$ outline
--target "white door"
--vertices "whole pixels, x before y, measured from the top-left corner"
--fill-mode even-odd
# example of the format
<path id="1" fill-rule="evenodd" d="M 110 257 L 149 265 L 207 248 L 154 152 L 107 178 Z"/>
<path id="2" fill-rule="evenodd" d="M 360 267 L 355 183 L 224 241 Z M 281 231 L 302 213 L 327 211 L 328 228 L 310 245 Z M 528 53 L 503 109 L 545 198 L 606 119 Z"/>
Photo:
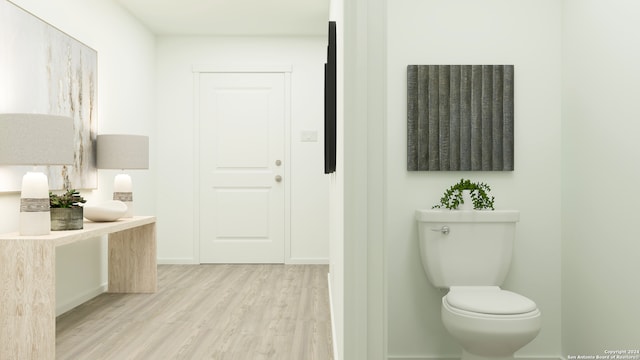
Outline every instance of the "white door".
<path id="1" fill-rule="evenodd" d="M 201 73 L 199 78 L 200 210 L 200 263 L 283 263 L 285 252 L 285 193 L 284 189 L 285 147 L 285 78 L 283 73 Z"/>

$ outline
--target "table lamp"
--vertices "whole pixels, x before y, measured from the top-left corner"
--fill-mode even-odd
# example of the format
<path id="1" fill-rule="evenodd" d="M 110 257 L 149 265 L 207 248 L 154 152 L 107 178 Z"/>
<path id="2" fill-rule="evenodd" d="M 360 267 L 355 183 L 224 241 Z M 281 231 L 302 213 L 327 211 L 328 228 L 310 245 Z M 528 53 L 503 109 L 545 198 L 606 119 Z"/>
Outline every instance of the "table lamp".
<path id="1" fill-rule="evenodd" d="M 147 136 L 133 135 L 122 135 L 110 134 L 110 135 L 97 135 L 97 168 L 102 169 L 117 169 L 121 170 L 130 169 L 148 169 L 149 163 L 149 140 Z M 133 189 L 131 177 L 124 172 L 115 176 L 113 190 L 113 200 L 118 200 L 124 202 L 127 206 L 127 212 L 124 217 L 133 217 Z"/>
<path id="2" fill-rule="evenodd" d="M 74 128 L 73 119 L 69 117 L 40 114 L 0 114 L 0 165 L 31 165 L 35 166 L 48 165 L 62 165 L 73 164 L 74 158 Z M 49 205 L 49 192 L 48 179 L 45 174 L 34 170 L 26 173 L 22 178 L 19 229 L 20 235 L 49 235 L 51 225 Z"/>

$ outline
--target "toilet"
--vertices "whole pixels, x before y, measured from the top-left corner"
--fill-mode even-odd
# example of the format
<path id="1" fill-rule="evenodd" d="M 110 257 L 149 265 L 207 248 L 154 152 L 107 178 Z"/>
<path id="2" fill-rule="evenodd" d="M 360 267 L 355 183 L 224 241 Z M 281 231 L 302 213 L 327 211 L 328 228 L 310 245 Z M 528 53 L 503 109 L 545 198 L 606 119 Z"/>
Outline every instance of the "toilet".
<path id="1" fill-rule="evenodd" d="M 463 348 L 462 360 L 501 360 L 514 359 L 514 353 L 533 340 L 541 330 L 541 314 L 534 301 L 522 295 L 500 288 L 509 270 L 515 236 L 515 225 L 519 220 L 519 212 L 514 210 L 497 210 L 493 211 L 428 209 L 415 211 L 418 226 L 420 253 L 424 270 L 430 283 L 434 286 L 448 291 L 442 299 L 441 315 L 444 326 L 450 334 Z"/>

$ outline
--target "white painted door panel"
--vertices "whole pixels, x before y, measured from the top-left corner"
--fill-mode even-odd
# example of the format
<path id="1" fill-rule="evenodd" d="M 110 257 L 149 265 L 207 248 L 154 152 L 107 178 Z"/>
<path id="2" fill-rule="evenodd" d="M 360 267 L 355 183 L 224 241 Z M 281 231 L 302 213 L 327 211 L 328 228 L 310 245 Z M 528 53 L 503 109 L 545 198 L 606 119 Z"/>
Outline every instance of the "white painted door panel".
<path id="1" fill-rule="evenodd" d="M 284 216 L 285 212 L 284 171 L 284 153 L 285 100 L 284 73 L 201 73 L 199 80 L 200 203 L 200 263 L 284 263 Z M 275 179 L 279 176 L 281 181 Z"/>

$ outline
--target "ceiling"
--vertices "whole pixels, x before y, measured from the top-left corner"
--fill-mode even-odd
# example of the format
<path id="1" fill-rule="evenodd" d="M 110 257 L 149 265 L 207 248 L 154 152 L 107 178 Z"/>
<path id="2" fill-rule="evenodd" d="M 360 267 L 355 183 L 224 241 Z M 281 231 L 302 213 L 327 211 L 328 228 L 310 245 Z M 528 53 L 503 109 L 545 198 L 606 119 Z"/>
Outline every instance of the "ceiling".
<path id="1" fill-rule="evenodd" d="M 297 36 L 320 35 L 326 34 L 329 15 L 329 0 L 115 0 L 131 13 L 157 35 L 213 35 L 236 36 Z"/>

